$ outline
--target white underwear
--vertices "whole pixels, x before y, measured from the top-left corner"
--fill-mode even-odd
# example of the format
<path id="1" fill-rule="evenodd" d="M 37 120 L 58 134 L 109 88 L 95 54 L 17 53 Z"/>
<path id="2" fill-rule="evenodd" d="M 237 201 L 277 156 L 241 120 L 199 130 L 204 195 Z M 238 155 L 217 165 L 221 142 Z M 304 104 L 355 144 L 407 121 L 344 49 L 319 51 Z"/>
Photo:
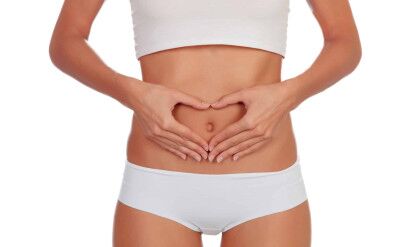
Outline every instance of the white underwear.
<path id="1" fill-rule="evenodd" d="M 256 218 L 290 209 L 306 201 L 307 197 L 301 173 L 298 157 L 294 164 L 283 170 L 271 172 L 238 173 L 222 174 L 201 174 L 157 169 L 136 165 L 126 160 L 123 181 L 119 196 L 120 202 L 133 208 L 157 215 L 179 223 L 195 231 L 210 235 L 215 235 L 228 230 L 242 223 Z"/>

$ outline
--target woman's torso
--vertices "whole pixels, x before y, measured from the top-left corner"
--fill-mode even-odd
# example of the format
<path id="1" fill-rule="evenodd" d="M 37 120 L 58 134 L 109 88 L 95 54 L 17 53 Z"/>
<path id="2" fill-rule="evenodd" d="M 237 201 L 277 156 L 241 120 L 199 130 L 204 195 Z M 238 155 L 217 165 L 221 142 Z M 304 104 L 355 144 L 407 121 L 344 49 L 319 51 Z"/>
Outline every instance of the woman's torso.
<path id="1" fill-rule="evenodd" d="M 281 82 L 281 69 L 282 57 L 275 53 L 257 49 L 238 46 L 224 45 L 195 45 L 160 51 L 141 57 L 142 81 L 159 84 L 176 89 L 208 102 L 213 102 L 222 96 L 245 88 L 264 84 L 277 83 Z M 286 114 L 279 122 L 273 137 L 270 141 L 256 151 L 240 158 L 236 161 L 232 161 L 231 157 L 226 158 L 220 163 L 203 160 L 199 163 L 189 156 L 186 161 L 159 146 L 145 137 L 135 117 L 132 118 L 132 126 L 127 145 L 127 158 L 130 162 L 140 165 L 160 169 L 198 173 L 209 173 L 214 174 L 229 173 L 252 172 L 274 171 L 283 169 L 291 165 L 297 158 L 296 145 L 291 122 L 290 114 Z M 246 112 L 243 104 L 239 103 L 218 110 L 210 108 L 206 110 L 200 110 L 181 104 L 176 105 L 173 112 L 175 119 L 191 129 L 208 141 L 225 127 L 239 120 Z M 213 127 L 210 131 L 209 124 Z"/>

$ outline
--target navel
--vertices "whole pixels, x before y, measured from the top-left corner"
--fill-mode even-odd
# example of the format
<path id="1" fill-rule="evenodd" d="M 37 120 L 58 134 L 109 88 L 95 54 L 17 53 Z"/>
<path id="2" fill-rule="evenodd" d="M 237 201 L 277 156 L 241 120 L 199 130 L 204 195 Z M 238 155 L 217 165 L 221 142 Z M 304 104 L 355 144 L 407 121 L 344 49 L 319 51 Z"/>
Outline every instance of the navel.
<path id="1" fill-rule="evenodd" d="M 214 126 L 212 122 L 208 122 L 206 125 L 206 129 L 208 132 L 212 132 L 214 130 Z"/>

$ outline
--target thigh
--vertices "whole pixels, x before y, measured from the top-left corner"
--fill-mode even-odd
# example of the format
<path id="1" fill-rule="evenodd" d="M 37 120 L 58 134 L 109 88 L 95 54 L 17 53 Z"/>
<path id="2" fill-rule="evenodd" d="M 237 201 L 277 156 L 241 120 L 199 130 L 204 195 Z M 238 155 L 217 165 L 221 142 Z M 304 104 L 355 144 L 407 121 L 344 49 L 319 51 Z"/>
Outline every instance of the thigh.
<path id="1" fill-rule="evenodd" d="M 246 247 L 309 247 L 311 240 L 311 227 L 309 206 L 307 200 L 305 202 L 292 209 L 286 211 L 260 217 L 243 223 L 223 233 L 222 240 L 222 247 L 238 247 L 236 246 Z"/>
<path id="2" fill-rule="evenodd" d="M 113 245 L 115 247 L 187 247 L 202 247 L 201 233 L 192 230 L 176 222 L 154 214 L 132 208 L 122 203 L 118 202 L 116 208 L 114 220 Z"/>

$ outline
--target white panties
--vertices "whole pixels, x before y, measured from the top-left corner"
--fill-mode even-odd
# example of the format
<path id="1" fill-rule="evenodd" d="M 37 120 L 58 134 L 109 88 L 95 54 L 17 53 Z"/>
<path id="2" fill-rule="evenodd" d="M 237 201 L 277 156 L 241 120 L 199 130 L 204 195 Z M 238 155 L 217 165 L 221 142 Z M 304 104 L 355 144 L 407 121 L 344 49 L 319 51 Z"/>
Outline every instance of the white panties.
<path id="1" fill-rule="evenodd" d="M 294 164 L 283 170 L 271 172 L 238 173 L 222 174 L 203 174 L 155 169 L 134 164 L 126 160 L 123 181 L 119 196 L 119 201 L 133 208 L 151 213 L 177 222 L 191 229 L 205 234 L 214 235 L 228 230 L 242 223 L 256 218 L 290 209 L 306 201 L 307 197 L 301 173 L 298 157 Z"/>

